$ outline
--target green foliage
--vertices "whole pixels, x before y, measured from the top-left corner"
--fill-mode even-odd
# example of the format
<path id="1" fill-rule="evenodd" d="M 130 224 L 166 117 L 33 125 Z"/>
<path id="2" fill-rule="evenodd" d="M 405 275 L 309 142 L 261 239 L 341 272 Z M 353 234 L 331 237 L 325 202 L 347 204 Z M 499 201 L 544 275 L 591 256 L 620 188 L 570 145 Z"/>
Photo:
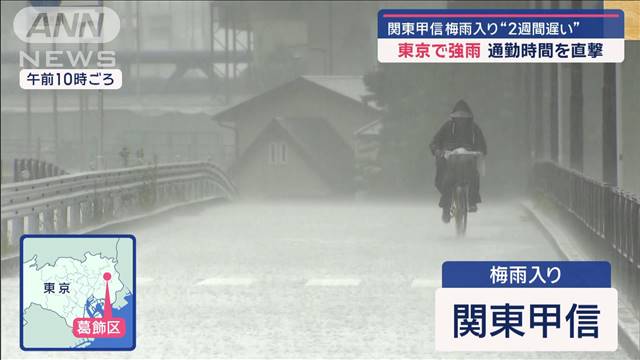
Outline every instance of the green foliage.
<path id="1" fill-rule="evenodd" d="M 450 76 L 446 65 L 438 65 L 438 71 L 434 71 L 435 67 L 410 64 L 383 64 L 378 71 L 367 74 L 364 79 L 366 87 L 374 94 L 373 98 L 377 104 L 383 106 L 388 110 L 383 120 L 384 126 L 381 135 L 381 148 L 379 158 L 380 173 L 372 189 L 377 193 L 409 194 L 413 195 L 421 193 L 432 186 L 432 160 L 428 145 L 434 133 L 444 120 L 439 113 L 440 109 L 448 106 L 447 92 L 441 89 L 447 87 Z"/>

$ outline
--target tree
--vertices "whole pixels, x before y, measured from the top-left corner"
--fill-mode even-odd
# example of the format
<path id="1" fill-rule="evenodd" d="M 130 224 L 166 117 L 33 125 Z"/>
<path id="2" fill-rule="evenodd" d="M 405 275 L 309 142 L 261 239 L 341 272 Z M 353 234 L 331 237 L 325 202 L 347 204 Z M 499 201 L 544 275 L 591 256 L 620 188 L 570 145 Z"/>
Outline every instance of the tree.
<path id="1" fill-rule="evenodd" d="M 448 88 L 451 77 L 450 73 L 451 67 L 443 64 L 436 65 L 412 64 L 383 64 L 378 71 L 365 74 L 364 81 L 375 102 L 388 110 L 382 120 L 384 125 L 381 135 L 381 147 L 379 157 L 381 172 L 373 188 L 376 192 L 413 195 L 423 193 L 432 182 L 430 154 L 428 148 L 428 144 L 433 133 L 442 122 L 441 109 L 448 107 L 448 92 L 442 88 Z"/>

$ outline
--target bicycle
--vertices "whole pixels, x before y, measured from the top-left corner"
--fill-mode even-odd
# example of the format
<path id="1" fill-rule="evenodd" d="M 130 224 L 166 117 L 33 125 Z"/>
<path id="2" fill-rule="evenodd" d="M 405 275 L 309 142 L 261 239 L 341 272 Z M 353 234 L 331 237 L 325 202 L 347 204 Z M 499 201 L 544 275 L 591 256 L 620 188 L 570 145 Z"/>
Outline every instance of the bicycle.
<path id="1" fill-rule="evenodd" d="M 469 198 L 469 190 L 470 182 L 477 168 L 477 160 L 482 154 L 481 152 L 469 151 L 463 148 L 459 148 L 454 150 L 445 152 L 444 156 L 447 161 L 447 177 L 453 177 L 453 181 L 450 210 L 451 218 L 455 219 L 456 234 L 463 237 L 466 233 L 468 216 Z"/>

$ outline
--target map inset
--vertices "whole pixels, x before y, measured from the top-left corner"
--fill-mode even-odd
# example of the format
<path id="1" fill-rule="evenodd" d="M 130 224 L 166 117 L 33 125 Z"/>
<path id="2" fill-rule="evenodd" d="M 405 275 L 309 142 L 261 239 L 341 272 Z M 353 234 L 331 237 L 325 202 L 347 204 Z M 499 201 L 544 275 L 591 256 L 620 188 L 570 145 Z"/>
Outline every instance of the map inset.
<path id="1" fill-rule="evenodd" d="M 135 237 L 128 235 L 100 236 L 84 235 L 25 235 L 21 241 L 21 349 L 26 350 L 133 350 L 135 345 Z"/>

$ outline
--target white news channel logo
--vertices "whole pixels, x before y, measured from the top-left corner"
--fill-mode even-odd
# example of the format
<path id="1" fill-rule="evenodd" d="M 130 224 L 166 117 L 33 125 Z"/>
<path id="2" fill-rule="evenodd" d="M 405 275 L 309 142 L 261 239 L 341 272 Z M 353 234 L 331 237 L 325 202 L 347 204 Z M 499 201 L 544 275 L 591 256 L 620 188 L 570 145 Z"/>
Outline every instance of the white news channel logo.
<path id="1" fill-rule="evenodd" d="M 120 18 L 114 10 L 106 7 L 25 7 L 16 14 L 13 22 L 14 32 L 20 40 L 29 43 L 54 43 L 67 44 L 90 43 L 106 43 L 115 39 L 120 30 Z"/>

